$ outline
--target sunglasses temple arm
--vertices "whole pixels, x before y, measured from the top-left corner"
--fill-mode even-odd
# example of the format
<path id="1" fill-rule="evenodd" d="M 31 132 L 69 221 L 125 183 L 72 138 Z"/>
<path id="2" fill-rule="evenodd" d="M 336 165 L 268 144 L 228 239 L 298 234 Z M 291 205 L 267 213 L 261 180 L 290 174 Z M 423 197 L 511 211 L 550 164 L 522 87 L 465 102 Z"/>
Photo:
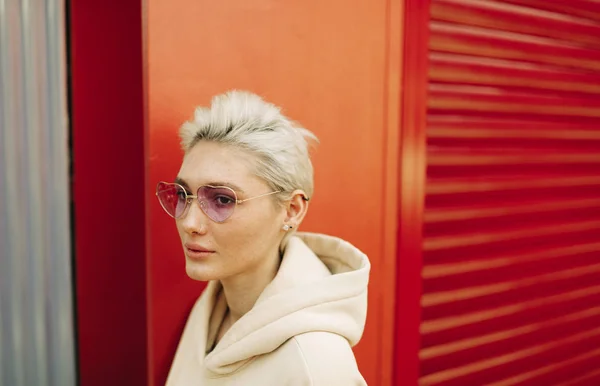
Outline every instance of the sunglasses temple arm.
<path id="1" fill-rule="evenodd" d="M 274 191 L 272 192 L 271 192 L 248 198 L 243 200 L 237 200 L 237 203 L 240 204 L 247 201 L 262 197 L 268 196 L 273 194 L 280 193 L 280 191 Z"/>

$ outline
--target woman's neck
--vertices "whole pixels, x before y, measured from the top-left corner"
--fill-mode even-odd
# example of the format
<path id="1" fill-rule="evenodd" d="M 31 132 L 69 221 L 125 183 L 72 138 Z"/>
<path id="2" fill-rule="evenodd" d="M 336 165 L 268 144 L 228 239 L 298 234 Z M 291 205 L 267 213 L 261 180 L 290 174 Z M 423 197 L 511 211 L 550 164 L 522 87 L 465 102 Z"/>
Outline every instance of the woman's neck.
<path id="1" fill-rule="evenodd" d="M 230 324 L 233 324 L 249 311 L 250 311 L 265 288 L 273 279 L 277 273 L 281 260 L 279 252 L 280 251 L 276 250 L 258 264 L 253 270 L 222 280 L 223 289 L 228 306 L 229 312 Z"/>

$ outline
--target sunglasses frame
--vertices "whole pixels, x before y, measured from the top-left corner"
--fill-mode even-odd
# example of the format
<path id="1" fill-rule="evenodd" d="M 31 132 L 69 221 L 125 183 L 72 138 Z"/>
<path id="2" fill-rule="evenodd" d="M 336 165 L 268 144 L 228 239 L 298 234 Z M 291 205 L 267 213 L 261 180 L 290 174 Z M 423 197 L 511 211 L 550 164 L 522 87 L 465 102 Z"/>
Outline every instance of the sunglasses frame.
<path id="1" fill-rule="evenodd" d="M 233 215 L 236 206 L 248 201 L 258 198 L 280 193 L 279 190 L 266 193 L 241 200 L 239 199 L 235 190 L 230 187 L 226 186 L 202 185 L 196 190 L 196 195 L 188 194 L 187 190 L 181 185 L 177 183 L 171 183 L 163 181 L 159 181 L 157 184 L 155 193 L 162 208 L 168 215 L 175 219 L 181 219 L 186 215 L 192 203 L 192 200 L 196 199 L 203 213 L 214 222 L 221 223 L 227 220 Z M 220 221 L 213 219 L 205 210 L 206 202 L 200 199 L 198 193 L 201 188 L 208 187 L 214 189 L 226 189 L 230 191 L 235 199 L 234 201 L 235 205 L 229 216 Z M 175 185 L 182 189 L 185 195 L 185 207 L 180 216 L 177 217 L 171 214 L 165 207 L 160 199 L 158 189 L 161 184 L 165 184 L 171 186 Z"/>

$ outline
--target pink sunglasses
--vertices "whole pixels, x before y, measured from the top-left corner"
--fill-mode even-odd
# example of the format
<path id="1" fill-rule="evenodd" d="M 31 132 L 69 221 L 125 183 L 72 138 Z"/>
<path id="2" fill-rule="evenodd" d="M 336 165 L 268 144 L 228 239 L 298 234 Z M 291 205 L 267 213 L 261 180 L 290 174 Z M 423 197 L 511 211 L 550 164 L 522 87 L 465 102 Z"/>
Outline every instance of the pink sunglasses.
<path id="1" fill-rule="evenodd" d="M 250 200 L 275 194 L 281 191 L 274 191 L 242 200 L 238 199 L 235 191 L 229 187 L 205 185 L 198 188 L 196 195 L 188 194 L 184 187 L 176 183 L 158 182 L 156 189 L 156 195 L 163 209 L 172 217 L 176 219 L 182 218 L 187 212 L 191 204 L 193 199 L 197 199 L 202 210 L 209 218 L 218 223 L 222 222 L 229 218 L 233 213 L 236 206 Z"/>

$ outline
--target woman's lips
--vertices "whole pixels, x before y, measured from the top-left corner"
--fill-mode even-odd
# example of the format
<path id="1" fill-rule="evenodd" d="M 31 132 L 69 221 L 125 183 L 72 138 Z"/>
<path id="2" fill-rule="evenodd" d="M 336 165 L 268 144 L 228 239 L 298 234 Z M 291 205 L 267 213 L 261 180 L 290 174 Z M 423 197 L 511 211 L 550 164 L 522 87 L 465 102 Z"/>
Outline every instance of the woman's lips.
<path id="1" fill-rule="evenodd" d="M 191 244 L 185 244 L 185 248 L 186 254 L 189 258 L 196 259 L 202 259 L 207 257 L 214 253 L 214 251 L 212 251 L 199 245 Z"/>

